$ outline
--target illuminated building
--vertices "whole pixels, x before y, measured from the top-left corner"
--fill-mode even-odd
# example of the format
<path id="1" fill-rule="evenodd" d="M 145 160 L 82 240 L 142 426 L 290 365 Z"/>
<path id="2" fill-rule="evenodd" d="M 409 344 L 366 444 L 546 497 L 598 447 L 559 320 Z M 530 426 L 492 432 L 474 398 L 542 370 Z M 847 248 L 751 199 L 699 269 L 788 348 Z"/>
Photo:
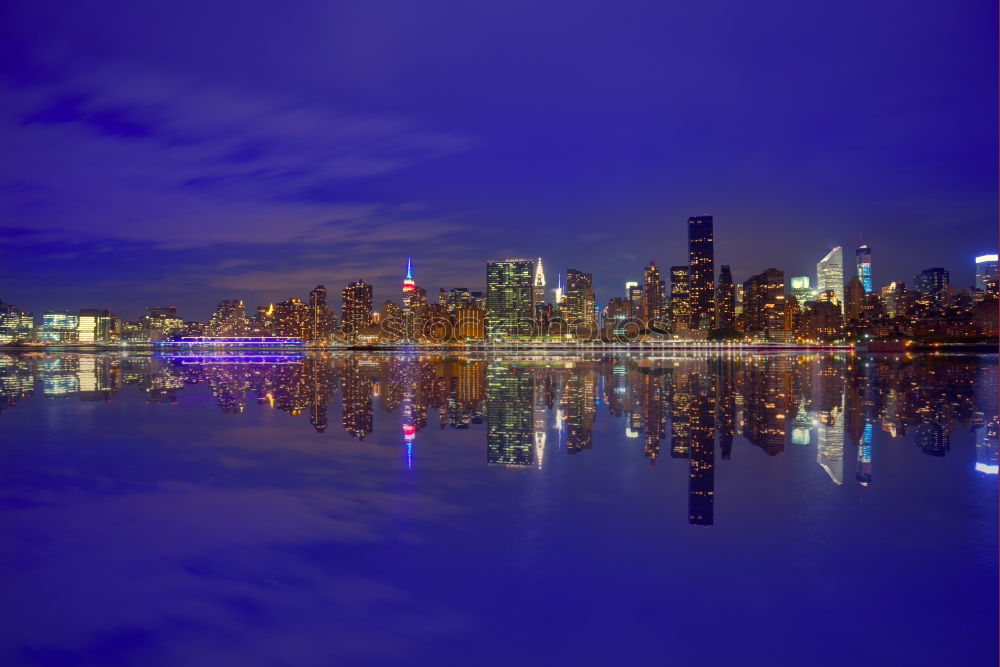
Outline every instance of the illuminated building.
<path id="1" fill-rule="evenodd" d="M 140 326 L 147 333 L 147 340 L 160 340 L 180 332 L 184 329 L 184 320 L 179 317 L 175 305 L 166 307 L 146 307 L 144 313 L 139 319 Z"/>
<path id="2" fill-rule="evenodd" d="M 109 311 L 96 309 L 80 309 L 77 320 L 77 342 L 84 344 L 98 344 L 110 342 L 113 317 Z"/>
<path id="3" fill-rule="evenodd" d="M 789 282 L 791 295 L 795 297 L 800 307 L 804 307 L 805 303 L 816 300 L 816 292 L 810 287 L 810 278 L 807 276 L 798 276 L 790 278 Z"/>
<path id="4" fill-rule="evenodd" d="M 856 274 L 864 290 L 865 294 L 871 293 L 873 289 L 872 278 L 872 257 L 871 248 L 866 244 L 861 244 L 856 251 Z"/>
<path id="5" fill-rule="evenodd" d="M 782 271 L 769 267 L 763 272 L 752 277 L 743 283 L 744 293 L 743 312 L 745 331 L 750 334 L 755 334 L 766 340 L 782 340 L 785 332 L 785 309 L 784 276 Z"/>
<path id="6" fill-rule="evenodd" d="M 832 292 L 835 297 L 837 307 L 842 309 L 844 301 L 844 280 L 842 247 L 836 246 L 817 264 L 817 289 L 820 294 Z"/>
<path id="7" fill-rule="evenodd" d="M 643 298 L 643 305 L 641 318 L 646 328 L 652 328 L 664 319 L 665 293 L 665 285 L 655 264 L 655 260 L 650 260 L 649 265 L 644 268 Z"/>
<path id="8" fill-rule="evenodd" d="M 456 338 L 461 339 L 472 339 L 479 340 L 483 338 L 485 331 L 485 312 L 480 308 L 470 305 L 457 308 L 454 313 L 455 323 L 454 329 Z"/>
<path id="9" fill-rule="evenodd" d="M 733 329 L 735 325 L 735 288 L 729 264 L 721 266 L 718 286 L 716 290 L 716 321 L 715 328 L 720 329 Z"/>
<path id="10" fill-rule="evenodd" d="M 939 309 L 944 307 L 948 298 L 950 290 L 950 279 L 949 272 L 940 266 L 923 270 L 915 279 L 915 286 L 920 295 L 918 300 L 923 306 Z"/>
<path id="11" fill-rule="evenodd" d="M 309 313 L 310 319 L 309 323 L 308 340 L 316 341 L 329 339 L 333 329 L 332 310 L 327 304 L 327 291 L 324 285 L 318 285 L 310 292 Z"/>
<path id="12" fill-rule="evenodd" d="M 674 332 L 688 329 L 691 318 L 689 302 L 689 266 L 672 266 L 670 276 L 670 319 Z"/>
<path id="13" fill-rule="evenodd" d="M 713 217 L 709 215 L 689 217 L 688 224 L 689 260 L 689 291 L 690 329 L 712 329 L 715 323 L 715 290 Z"/>
<path id="14" fill-rule="evenodd" d="M 814 301 L 806 304 L 799 319 L 798 332 L 799 336 L 806 339 L 827 342 L 840 338 L 843 332 L 843 317 L 840 308 L 829 301 Z"/>
<path id="15" fill-rule="evenodd" d="M 545 296 L 546 284 L 541 257 L 538 257 L 535 267 L 533 287 L 533 298 L 535 306 L 545 305 Z"/>
<path id="16" fill-rule="evenodd" d="M 408 257 L 407 262 L 406 273 L 401 287 L 402 297 L 403 321 L 404 340 L 411 340 L 415 337 L 416 325 L 416 308 L 426 302 L 426 292 L 421 293 L 414 281 L 412 267 L 412 258 Z"/>
<path id="17" fill-rule="evenodd" d="M 487 460 L 488 464 L 511 466 L 530 466 L 533 462 L 534 427 L 533 418 L 533 401 L 534 395 L 533 378 L 528 369 L 511 364 L 490 363 L 486 373 L 487 431 Z"/>
<path id="18" fill-rule="evenodd" d="M 8 344 L 14 342 L 31 340 L 34 334 L 34 320 L 31 313 L 20 311 L 14 306 L 0 301 L 0 344 Z"/>
<path id="19" fill-rule="evenodd" d="M 533 329 L 534 298 L 533 279 L 533 261 L 529 259 L 517 258 L 490 260 L 487 264 L 487 300 L 486 317 L 487 337 L 491 340 L 529 336 Z"/>
<path id="20" fill-rule="evenodd" d="M 210 319 L 206 331 L 210 336 L 243 336 L 248 334 L 251 328 L 245 310 L 244 301 L 235 299 L 221 301 Z"/>
<path id="21" fill-rule="evenodd" d="M 77 337 L 78 315 L 66 312 L 50 311 L 43 314 L 43 319 L 38 335 L 40 340 L 44 342 L 61 344 L 70 343 L 76 343 Z"/>
<path id="22" fill-rule="evenodd" d="M 592 274 L 581 272 L 575 269 L 568 269 L 566 273 L 566 287 L 562 315 L 571 327 L 571 331 L 575 331 L 578 337 L 587 338 L 594 336 L 597 332 L 595 305 L 595 298 L 593 287 Z"/>
<path id="23" fill-rule="evenodd" d="M 299 338 L 306 341 L 309 335 L 312 318 L 310 307 L 298 298 L 294 297 L 275 305 L 273 319 L 273 332 L 279 336 Z"/>
<path id="24" fill-rule="evenodd" d="M 629 301 L 620 297 L 615 297 L 609 301 L 604 310 L 604 319 L 603 321 L 604 337 L 622 339 L 629 333 L 636 333 L 626 331 L 626 324 L 629 320 L 630 316 L 631 308 Z"/>
<path id="25" fill-rule="evenodd" d="M 975 264 L 976 270 L 975 287 L 978 289 L 997 298 L 998 288 L 998 254 L 986 254 L 975 257 Z"/>
<path id="26" fill-rule="evenodd" d="M 373 294 L 372 287 L 363 280 L 359 280 L 350 283 L 342 289 L 342 309 L 341 320 L 344 331 L 350 335 L 355 335 L 368 329 L 373 323 Z"/>
<path id="27" fill-rule="evenodd" d="M 892 318 L 902 314 L 900 306 L 900 296 L 905 290 L 905 283 L 897 282 L 893 282 L 888 285 L 881 288 L 881 292 L 883 308 L 887 317 Z"/>

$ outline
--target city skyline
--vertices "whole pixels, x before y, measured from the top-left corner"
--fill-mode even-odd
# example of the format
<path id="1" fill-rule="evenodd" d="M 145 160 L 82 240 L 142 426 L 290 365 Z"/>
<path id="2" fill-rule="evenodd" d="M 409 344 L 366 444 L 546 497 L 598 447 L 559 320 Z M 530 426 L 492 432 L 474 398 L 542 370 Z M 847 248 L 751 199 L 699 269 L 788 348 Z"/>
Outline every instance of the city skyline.
<path id="1" fill-rule="evenodd" d="M 788 279 L 799 276 L 808 276 L 814 289 L 819 289 L 819 265 L 838 252 L 840 272 L 842 277 L 839 298 L 843 301 L 843 289 L 854 275 L 861 276 L 860 259 L 857 269 L 851 260 L 845 265 L 843 246 L 836 246 L 827 250 L 819 263 L 813 263 L 813 270 L 795 274 L 783 269 L 786 293 L 791 294 L 793 288 Z M 872 246 L 867 242 L 857 244 L 856 250 L 866 256 L 869 283 L 873 292 L 878 292 L 881 288 L 894 282 L 900 282 L 913 285 L 925 269 L 915 268 L 911 274 L 883 278 L 884 271 L 880 270 L 882 256 L 891 257 L 893 253 L 885 252 L 875 259 L 873 269 Z M 983 289 L 982 270 L 983 261 L 996 261 L 988 259 L 995 256 L 996 252 L 988 251 L 976 252 L 969 258 L 966 268 L 950 269 L 945 267 L 954 278 L 950 282 L 956 289 L 971 288 Z M 242 289 L 238 287 L 218 296 L 204 295 L 198 299 L 197 306 L 189 311 L 172 302 L 168 306 L 192 315 L 191 319 L 206 321 L 216 308 L 220 299 L 238 297 L 256 292 L 249 289 Z M 637 282 L 642 286 L 644 279 L 642 268 L 618 279 L 602 278 L 599 271 L 590 271 L 590 275 L 595 275 L 594 284 L 608 284 L 612 290 L 606 297 L 595 289 L 598 309 L 603 306 L 602 296 L 605 300 L 618 296 L 627 296 L 627 282 Z M 380 280 L 388 285 L 382 290 L 377 289 L 375 282 L 362 275 L 348 280 L 340 287 L 345 287 L 360 281 L 369 287 L 373 295 L 372 309 L 378 313 L 378 305 L 385 300 L 397 300 L 395 293 L 399 288 L 393 289 L 387 280 Z M 38 314 L 45 312 L 73 312 L 82 308 L 99 308 L 94 302 L 84 305 L 69 305 L 65 307 L 44 307 L 39 310 L 24 306 L 25 301 L 6 294 L 6 303 L 15 305 L 21 310 Z M 430 290 L 436 294 L 438 288 L 446 290 L 458 287 L 486 292 L 488 270 L 480 274 L 480 282 L 473 280 L 466 283 L 421 285 L 425 291 Z M 118 308 L 112 304 L 98 306 L 132 318 L 137 317 L 150 308 L 164 307 L 168 305 L 154 295 L 150 295 L 151 300 L 136 308 L 134 313 Z M 713 267 L 712 294 L 713 322 L 715 318 L 715 284 L 718 280 L 723 269 L 738 263 L 724 257 L 722 261 L 715 261 Z M 402 264 L 406 282 L 413 286 L 413 256 L 407 256 Z M 274 298 L 260 303 L 259 305 L 273 305 L 295 295 L 275 289 L 267 292 L 278 295 Z M 538 294 L 545 294 L 545 301 L 552 302 L 555 286 L 550 284 L 543 292 L 534 291 L 531 299 L 536 300 Z M 304 284 L 291 289 L 309 298 L 310 287 Z M 330 281 L 318 281 L 315 286 L 337 289 L 336 284 Z M 529 255 L 533 259 L 524 259 L 533 263 L 537 268 L 545 255 Z M 733 271 L 737 285 L 765 268 L 762 267 L 742 279 Z M 670 275 L 665 286 L 665 295 L 668 301 L 671 294 Z M 690 216 L 689 222 L 703 217 L 708 219 L 710 228 L 713 216 L 707 214 L 703 216 Z M 249 299 L 242 299 L 251 310 L 256 304 L 250 303 Z M 558 274 L 560 281 L 568 269 L 561 269 Z M 532 277 L 533 286 L 537 287 L 537 271 Z M 399 285 L 398 273 L 391 282 Z M 750 261 L 742 260 L 742 265 L 750 265 Z M 480 262 L 487 265 L 490 260 L 484 259 Z M 848 251 L 852 256 L 855 252 L 849 248 Z M 714 241 L 709 243 L 709 247 L 714 246 Z M 194 314 L 203 312 L 204 316 Z M 691 244 L 685 243 L 685 249 Z M 796 266 L 803 262 L 795 262 Z M 776 268 L 782 270 L 779 264 Z"/>

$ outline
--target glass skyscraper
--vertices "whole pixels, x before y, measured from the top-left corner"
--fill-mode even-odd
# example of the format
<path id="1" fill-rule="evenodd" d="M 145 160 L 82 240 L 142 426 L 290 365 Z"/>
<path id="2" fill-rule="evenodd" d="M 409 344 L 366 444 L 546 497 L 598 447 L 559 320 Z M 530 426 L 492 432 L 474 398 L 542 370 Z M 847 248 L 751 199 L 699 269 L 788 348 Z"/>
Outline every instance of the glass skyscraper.
<path id="1" fill-rule="evenodd" d="M 492 340 L 519 336 L 530 335 L 532 329 L 534 297 L 533 272 L 533 259 L 509 258 L 489 261 L 487 265 L 487 337 Z"/>
<path id="2" fill-rule="evenodd" d="M 872 293 L 872 257 L 871 248 L 866 244 L 861 244 L 856 251 L 857 275 L 863 287 L 866 294 Z"/>
<path id="3" fill-rule="evenodd" d="M 841 246 L 836 246 L 817 264 L 817 288 L 821 298 L 824 293 L 832 291 L 837 301 L 838 307 L 843 311 L 844 292 L 843 255 Z"/>

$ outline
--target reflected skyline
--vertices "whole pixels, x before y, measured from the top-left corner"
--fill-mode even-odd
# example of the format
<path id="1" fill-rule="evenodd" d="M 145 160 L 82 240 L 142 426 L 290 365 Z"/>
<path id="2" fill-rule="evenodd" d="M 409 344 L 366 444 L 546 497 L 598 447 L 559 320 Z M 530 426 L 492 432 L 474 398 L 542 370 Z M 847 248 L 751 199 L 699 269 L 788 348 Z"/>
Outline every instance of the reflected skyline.
<path id="1" fill-rule="evenodd" d="M 995 474 L 997 458 L 997 368 L 993 357 L 870 358 L 838 354 L 729 356 L 683 355 L 656 359 L 609 355 L 550 357 L 441 356 L 357 353 L 338 355 L 310 354 L 221 356 L 81 354 L 0 354 L 0 411 L 27 400 L 113 401 L 125 387 L 136 387 L 149 405 L 177 405 L 195 386 L 204 385 L 222 413 L 238 416 L 249 410 L 277 410 L 305 420 L 320 437 L 328 437 L 334 421 L 349 437 L 363 443 L 375 430 L 375 410 L 399 417 L 402 453 L 409 469 L 419 465 L 418 435 L 435 421 L 439 429 L 482 432 L 487 465 L 527 470 L 542 468 L 545 457 L 563 454 L 583 455 L 595 447 L 613 446 L 594 437 L 595 421 L 612 419 L 630 447 L 622 455 L 642 456 L 653 466 L 663 463 L 663 442 L 667 442 L 667 465 L 685 465 L 688 478 L 688 521 L 695 526 L 714 524 L 716 465 L 753 454 L 733 449 L 737 434 L 754 449 L 770 457 L 783 455 L 787 447 L 814 447 L 816 464 L 836 487 L 852 482 L 862 489 L 878 482 L 872 455 L 872 434 L 878 428 L 891 439 L 910 437 L 923 454 L 937 458 L 949 453 L 951 432 L 959 428 L 976 432 L 976 470 Z M 848 479 L 849 456 L 853 456 L 853 480 Z"/>

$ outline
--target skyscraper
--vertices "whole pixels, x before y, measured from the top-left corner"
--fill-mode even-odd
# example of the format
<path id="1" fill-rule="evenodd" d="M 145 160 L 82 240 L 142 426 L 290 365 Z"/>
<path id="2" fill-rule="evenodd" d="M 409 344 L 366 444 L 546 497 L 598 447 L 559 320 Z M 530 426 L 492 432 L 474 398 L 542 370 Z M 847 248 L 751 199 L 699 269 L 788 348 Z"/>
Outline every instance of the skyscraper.
<path id="1" fill-rule="evenodd" d="M 577 329 L 586 328 L 592 333 L 596 333 L 595 298 L 593 288 L 592 274 L 581 272 L 575 269 L 567 269 L 565 300 L 562 311 L 563 319 L 570 324 L 575 325 Z"/>
<path id="2" fill-rule="evenodd" d="M 330 309 L 327 304 L 327 291 L 324 285 L 317 285 L 310 293 L 310 313 L 309 340 L 324 340 L 330 337 L 333 323 Z"/>
<path id="3" fill-rule="evenodd" d="M 342 324 L 349 329 L 348 333 L 356 333 L 360 330 L 371 326 L 373 319 L 373 296 L 372 287 L 363 280 L 357 280 L 344 287 L 342 291 Z"/>
<path id="4" fill-rule="evenodd" d="M 872 266 L 871 261 L 872 255 L 870 247 L 866 244 L 861 244 L 856 251 L 857 274 L 866 295 L 872 292 Z"/>
<path id="5" fill-rule="evenodd" d="M 713 217 L 709 215 L 689 217 L 688 227 L 690 281 L 689 286 L 690 329 L 711 329 L 715 322 L 715 290 Z"/>
<path id="6" fill-rule="evenodd" d="M 529 335 L 532 331 L 534 287 L 533 282 L 533 260 L 524 258 L 509 258 L 488 261 L 487 266 L 487 337 L 492 340 Z"/>
<path id="7" fill-rule="evenodd" d="M 843 310 L 844 292 L 843 255 L 841 246 L 836 246 L 817 264 L 817 289 L 821 295 L 828 291 L 833 292 L 837 302 L 837 306 Z"/>
<path id="8" fill-rule="evenodd" d="M 735 287 L 732 277 L 731 270 L 729 265 L 722 265 L 720 272 L 719 281 L 716 291 L 716 328 L 721 329 L 732 329 L 735 325 Z"/>
<path id="9" fill-rule="evenodd" d="M 652 326 L 653 322 L 661 320 L 663 316 L 665 293 L 664 283 L 661 279 L 659 270 L 655 264 L 655 260 L 651 260 L 649 265 L 644 270 L 644 286 L 642 316 L 643 323 L 647 328 Z"/>
<path id="10" fill-rule="evenodd" d="M 920 301 L 926 306 L 943 307 L 947 298 L 950 281 L 950 273 L 942 267 L 933 267 L 925 270 L 915 277 L 915 287 L 921 294 Z"/>
<path id="11" fill-rule="evenodd" d="M 546 284 L 541 257 L 538 257 L 535 267 L 533 289 L 533 299 L 536 306 L 545 304 L 545 292 Z"/>
<path id="12" fill-rule="evenodd" d="M 689 289 L 689 266 L 672 266 L 670 276 L 670 319 L 674 331 L 689 329 L 690 320 Z"/>

